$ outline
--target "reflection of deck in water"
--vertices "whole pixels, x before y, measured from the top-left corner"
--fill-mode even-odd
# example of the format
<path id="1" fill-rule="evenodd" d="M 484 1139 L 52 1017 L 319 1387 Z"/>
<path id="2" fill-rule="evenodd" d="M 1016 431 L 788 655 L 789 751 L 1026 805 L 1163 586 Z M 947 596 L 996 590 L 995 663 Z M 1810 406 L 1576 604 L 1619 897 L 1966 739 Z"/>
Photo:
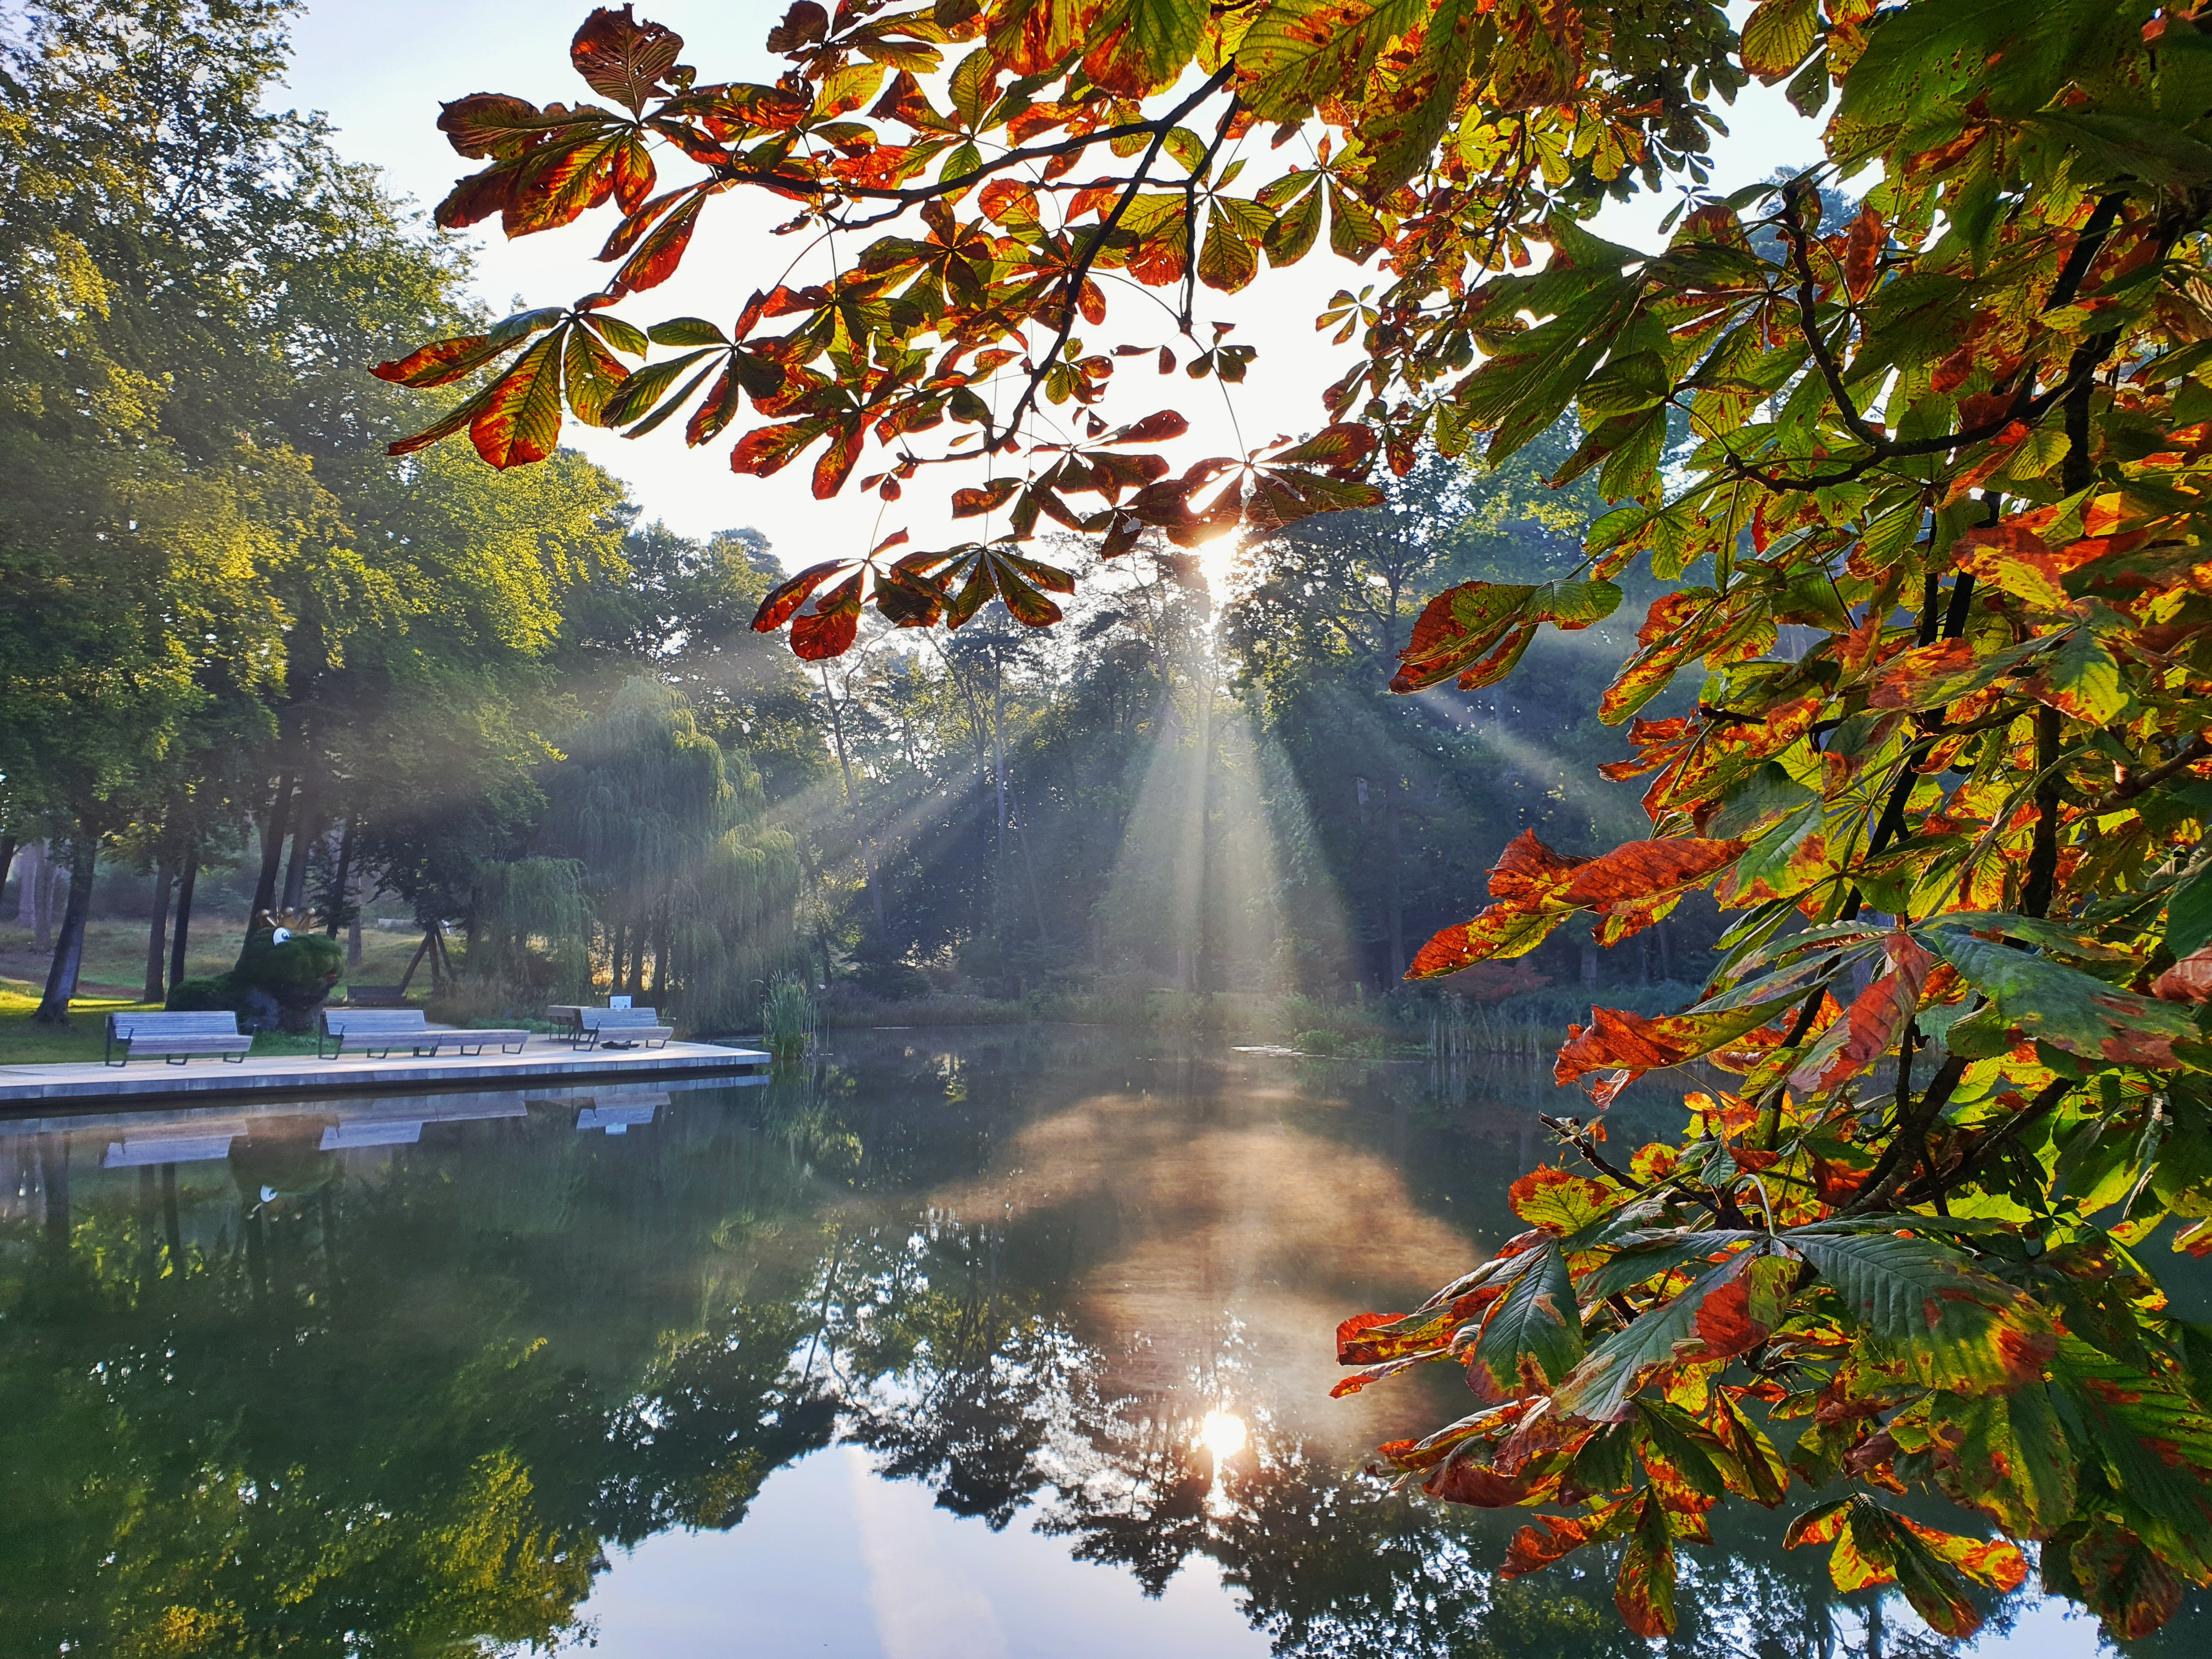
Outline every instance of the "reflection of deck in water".
<path id="1" fill-rule="evenodd" d="M 527 1120 L 535 1109 L 584 1133 L 623 1133 L 653 1123 L 679 1093 L 767 1083 L 765 1072 L 744 1074 L 667 1079 L 650 1089 L 610 1079 L 580 1086 L 444 1092 L 404 1096 L 368 1095 L 238 1100 L 218 1105 L 162 1104 L 0 1120 L 0 1218 L 52 1221 L 56 1196 L 67 1194 L 65 1170 L 140 1170 L 173 1183 L 179 1166 L 224 1164 L 247 1149 L 289 1145 L 362 1158 L 339 1159 L 341 1164 L 366 1170 L 387 1159 L 396 1149 L 421 1145 L 427 1128 L 505 1120 Z"/>
<path id="2" fill-rule="evenodd" d="M 687 1075 L 718 1074 L 727 1082 L 766 1067 L 771 1057 L 764 1052 L 705 1043 L 673 1042 L 656 1049 L 576 1051 L 565 1038 L 532 1036 L 519 1053 L 322 1060 L 311 1055 L 259 1056 L 235 1065 L 203 1059 L 181 1066 L 145 1060 L 119 1068 L 96 1063 L 0 1066 L 0 1114 L 51 1108 L 276 1093 L 293 1096 L 336 1091 L 441 1090 L 556 1079 L 652 1079 L 656 1082 Z"/>

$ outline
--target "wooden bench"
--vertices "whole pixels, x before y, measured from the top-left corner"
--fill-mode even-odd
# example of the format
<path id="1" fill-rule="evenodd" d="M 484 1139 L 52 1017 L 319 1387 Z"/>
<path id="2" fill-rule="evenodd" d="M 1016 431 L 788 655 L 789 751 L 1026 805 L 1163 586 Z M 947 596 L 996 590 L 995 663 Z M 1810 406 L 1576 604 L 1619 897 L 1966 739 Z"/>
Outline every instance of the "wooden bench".
<path id="1" fill-rule="evenodd" d="M 226 1062 L 242 1063 L 252 1048 L 252 1036 L 240 1032 L 234 1012 L 118 1012 L 107 1015 L 103 1060 L 108 1066 L 123 1066 L 136 1054 L 159 1055 L 168 1064 L 185 1065 L 194 1055 L 216 1055 Z"/>
<path id="2" fill-rule="evenodd" d="M 664 1046 L 674 1035 L 673 1028 L 659 1024 L 656 1008 L 589 1008 L 576 1009 L 577 1027 L 571 1039 L 573 1048 L 588 1049 L 603 1045 L 629 1047 L 641 1042 L 648 1048 Z"/>
<path id="3" fill-rule="evenodd" d="M 380 1058 L 404 1048 L 416 1057 L 433 1057 L 444 1048 L 466 1054 L 481 1054 L 487 1045 L 496 1043 L 504 1053 L 520 1053 L 532 1033 L 522 1030 L 473 1030 L 429 1026 L 422 1010 L 355 1010 L 324 1008 L 321 1012 L 318 1036 L 318 1058 L 339 1058 L 350 1042 L 356 1051 L 371 1058 Z"/>

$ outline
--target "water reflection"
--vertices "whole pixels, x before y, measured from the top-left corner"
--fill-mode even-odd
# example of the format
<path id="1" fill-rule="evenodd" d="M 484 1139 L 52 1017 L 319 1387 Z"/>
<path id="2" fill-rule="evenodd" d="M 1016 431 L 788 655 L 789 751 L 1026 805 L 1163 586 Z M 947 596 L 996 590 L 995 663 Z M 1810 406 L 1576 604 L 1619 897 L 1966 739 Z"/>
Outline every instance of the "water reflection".
<path id="1" fill-rule="evenodd" d="M 1347 1310 L 1403 1305 L 1509 1227 L 1504 1188 L 1541 1157 L 1534 1075 L 1170 1053 L 1094 1033 L 845 1037 L 833 1064 L 761 1087 L 430 1097 L 0 1125 L 0 1654 L 397 1653 L 599 1644 L 606 1655 L 1229 1653 L 1620 1656 L 1650 1650 L 1619 1626 L 1602 1558 L 1503 1586 L 1488 1577 L 1516 1521 L 1410 1502 L 1349 1471 L 1373 1441 L 1434 1422 L 1462 1398 L 1449 1375 L 1331 1403 L 1328 1334 Z M 1778 1524 L 1753 1516 L 1686 1565 L 1680 1652 L 1760 1659 L 1952 1651 L 1877 1600 L 1834 1596 L 1820 1562 L 1778 1552 Z M 2090 1652 L 2089 1626 L 2054 1626 L 2018 1597 L 1992 1628 L 2024 1618 L 2023 1651 Z M 1665 1127 L 1662 1097 L 1627 1105 L 1618 1133 Z M 2191 1651 L 2189 1617 L 2142 1653 Z"/>

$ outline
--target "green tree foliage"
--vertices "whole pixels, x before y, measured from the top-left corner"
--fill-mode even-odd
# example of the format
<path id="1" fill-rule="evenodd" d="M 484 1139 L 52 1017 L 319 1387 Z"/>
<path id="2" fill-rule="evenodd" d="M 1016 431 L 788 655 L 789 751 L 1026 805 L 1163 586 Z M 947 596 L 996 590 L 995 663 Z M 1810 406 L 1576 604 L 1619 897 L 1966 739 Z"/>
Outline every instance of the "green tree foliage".
<path id="1" fill-rule="evenodd" d="M 682 996 L 688 1019 L 705 1030 L 732 1030 L 748 1021 L 765 983 L 793 958 L 795 903 L 804 874 L 791 831 L 761 821 L 764 803 L 757 773 L 701 730 L 680 693 L 659 683 L 636 678 L 623 686 L 603 714 L 562 739 L 568 758 L 546 778 L 550 799 L 540 843 L 572 859 L 585 872 L 592 908 L 607 926 L 613 985 L 635 994 Z"/>

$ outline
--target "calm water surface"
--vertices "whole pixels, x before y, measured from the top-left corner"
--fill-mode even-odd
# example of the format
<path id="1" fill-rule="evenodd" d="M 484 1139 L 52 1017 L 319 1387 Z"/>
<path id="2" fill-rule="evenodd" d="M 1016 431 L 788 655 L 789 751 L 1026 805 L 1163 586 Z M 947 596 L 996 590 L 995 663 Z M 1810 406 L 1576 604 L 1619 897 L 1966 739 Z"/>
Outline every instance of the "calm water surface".
<path id="1" fill-rule="evenodd" d="M 1534 1112 L 1550 1090 L 1525 1073 L 1440 1079 L 1419 1064 L 1316 1062 L 1079 1030 L 842 1033 L 826 1065 L 763 1086 L 325 1102 L 0 1124 L 0 1655 L 410 1655 L 589 1649 L 611 1659 L 796 1655 L 858 1659 L 1281 1655 L 1598 1659 L 1656 1651 L 1620 1626 L 1598 1553 L 1509 1585 L 1490 1577 L 1520 1516 L 1469 1513 L 1395 1495 L 1355 1472 L 1372 1443 L 1460 1415 L 1467 1396 L 1449 1369 L 1332 1402 L 1334 1324 L 1351 1311 L 1408 1307 L 1513 1230 L 1505 1188 L 1546 1154 Z M 1732 1516 L 1714 1549 L 1686 1551 L 1679 1653 L 1748 1658 L 2097 1651 L 2094 1628 L 2025 1593 L 2004 1600 L 1976 1646 L 1937 1641 L 1900 1604 L 1831 1592 L 1819 1553 L 1780 1551 L 1781 1516 Z M 2194 1607 L 2143 1654 L 2196 1653 L 2207 1621 Z M 1668 1133 L 1680 1110 L 1664 1094 L 1616 1109 Z"/>

